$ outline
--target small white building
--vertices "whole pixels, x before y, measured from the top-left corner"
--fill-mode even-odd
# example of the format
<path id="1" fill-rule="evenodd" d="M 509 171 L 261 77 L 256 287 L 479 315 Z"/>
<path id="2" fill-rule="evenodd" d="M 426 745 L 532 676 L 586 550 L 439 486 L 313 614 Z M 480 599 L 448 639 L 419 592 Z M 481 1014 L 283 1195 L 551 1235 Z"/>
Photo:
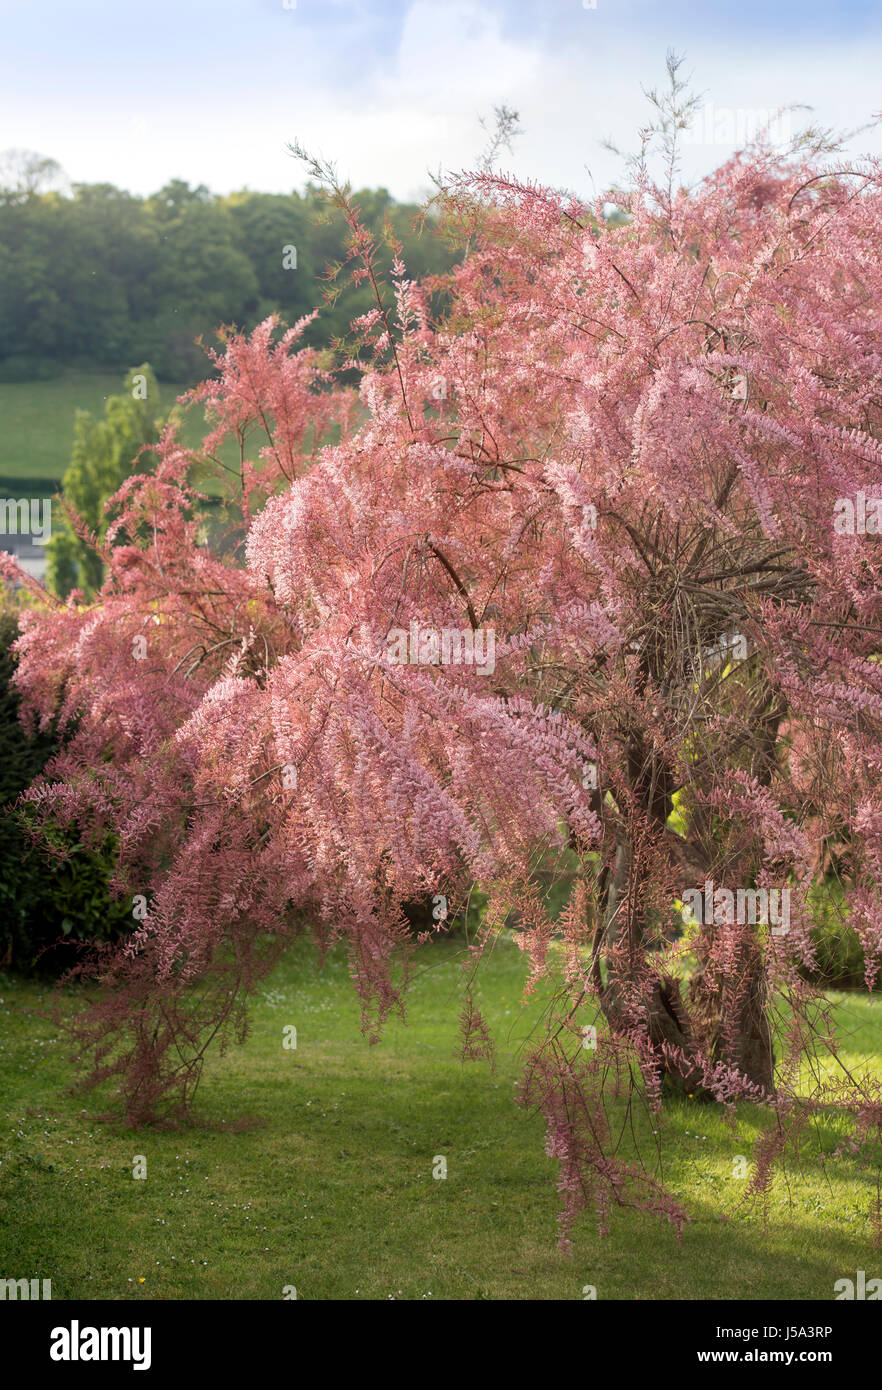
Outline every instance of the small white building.
<path id="1" fill-rule="evenodd" d="M 44 582 L 47 570 L 47 562 L 45 544 L 37 544 L 30 533 L 18 534 L 0 533 L 0 549 L 12 554 L 24 571 L 39 581 Z"/>

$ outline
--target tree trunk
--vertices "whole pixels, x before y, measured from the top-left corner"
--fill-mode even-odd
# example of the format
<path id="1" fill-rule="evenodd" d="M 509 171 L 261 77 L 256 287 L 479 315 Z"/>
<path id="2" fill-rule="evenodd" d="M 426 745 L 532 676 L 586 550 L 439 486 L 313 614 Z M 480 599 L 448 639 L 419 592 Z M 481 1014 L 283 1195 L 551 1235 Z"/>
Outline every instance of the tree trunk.
<path id="1" fill-rule="evenodd" d="M 593 971 L 601 1008 L 612 1030 L 649 1043 L 656 1079 L 672 1089 L 703 1098 L 712 1098 L 703 1083 L 704 1069 L 697 1059 L 699 1053 L 712 1062 L 724 1061 L 770 1096 L 773 1092 L 774 1054 L 766 1010 L 766 993 L 762 956 L 757 941 L 748 927 L 740 942 L 734 972 L 738 986 L 725 995 L 702 961 L 690 985 L 686 1004 L 677 978 L 657 972 L 646 958 L 643 942 L 645 923 L 630 901 L 631 853 L 627 843 L 620 842 L 604 883 L 604 911 L 595 936 Z M 604 987 L 600 970 L 601 949 L 607 961 L 608 979 Z"/>

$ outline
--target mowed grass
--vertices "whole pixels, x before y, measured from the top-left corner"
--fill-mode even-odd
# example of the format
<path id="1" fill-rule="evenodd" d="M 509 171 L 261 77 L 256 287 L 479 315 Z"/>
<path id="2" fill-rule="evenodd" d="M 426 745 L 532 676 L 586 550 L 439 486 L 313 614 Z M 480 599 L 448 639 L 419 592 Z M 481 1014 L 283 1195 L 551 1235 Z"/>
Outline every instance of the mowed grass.
<path id="1" fill-rule="evenodd" d="M 87 410 L 97 418 L 103 417 L 107 397 L 122 392 L 125 370 L 109 372 L 68 369 L 57 379 L 19 383 L 0 383 L 0 478 L 31 478 L 60 480 L 70 460 L 76 409 Z M 184 388 L 174 384 L 160 383 L 161 411 L 166 413 Z"/>
<path id="2" fill-rule="evenodd" d="M 162 1299 L 280 1299 L 292 1285 L 301 1299 L 581 1299 L 590 1284 L 600 1299 L 832 1299 L 837 1278 L 882 1274 L 882 1254 L 872 1248 L 867 1213 L 873 1190 L 871 1176 L 850 1159 L 827 1159 L 845 1131 L 841 1116 L 824 1117 L 805 1144 L 799 1170 L 773 1192 L 768 1219 L 737 1204 L 747 1184 L 733 1174 L 768 1115 L 745 1105 L 730 1126 L 712 1107 L 683 1099 L 664 1108 L 665 1179 L 694 1216 L 678 1244 L 672 1226 L 625 1209 L 613 1211 L 611 1236 L 601 1239 L 591 1213 L 577 1222 L 572 1259 L 557 1249 L 557 1165 L 544 1154 L 544 1121 L 515 1103 L 525 1044 L 548 999 L 548 989 L 523 1006 L 524 955 L 503 941 L 479 969 L 477 998 L 498 1043 L 496 1069 L 457 1056 L 462 947 L 449 940 L 421 947 L 406 1022 L 390 1021 L 379 1045 L 364 1041 L 345 956 L 338 950 L 321 969 L 310 944 L 298 944 L 257 994 L 247 1044 L 210 1059 L 197 1098 L 198 1124 L 182 1130 L 131 1130 L 94 1118 L 99 1103 L 64 1093 L 72 1074 L 66 1037 L 49 1020 L 50 987 L 6 978 L 0 988 L 0 1070 L 3 1080 L 0 1186 L 0 1277 L 51 1278 L 53 1298 Z M 847 1065 L 879 1069 L 882 1056 L 882 1005 L 878 998 L 835 996 Z M 147 1179 L 132 1178 L 135 1155 L 147 1158 Z M 297 1050 L 283 1049 L 284 1029 L 297 1027 Z M 655 1123 L 636 1115 L 634 1124 L 644 1141 Z M 447 1159 L 447 1178 L 433 1178 L 438 1155 Z"/>
<path id="3" fill-rule="evenodd" d="M 125 369 L 118 373 L 89 370 L 68 369 L 55 380 L 0 384 L 0 495 L 18 497 L 30 495 L 29 484 L 34 482 L 49 495 L 55 490 L 52 484 L 59 484 L 70 461 L 76 409 L 86 410 L 97 419 L 103 418 L 107 397 L 123 392 Z M 200 406 L 190 406 L 185 412 L 179 438 L 186 447 L 197 450 L 210 427 Z M 159 414 L 166 416 L 180 395 L 187 389 L 185 385 L 160 382 Z M 235 474 L 239 464 L 238 446 L 230 438 L 220 447 L 219 458 Z M 217 475 L 204 471 L 192 481 L 208 495 L 217 495 L 223 490 Z M 262 430 L 254 429 L 246 442 L 246 457 L 256 459 L 268 440 Z M 211 363 L 206 359 L 206 375 L 210 375 Z"/>

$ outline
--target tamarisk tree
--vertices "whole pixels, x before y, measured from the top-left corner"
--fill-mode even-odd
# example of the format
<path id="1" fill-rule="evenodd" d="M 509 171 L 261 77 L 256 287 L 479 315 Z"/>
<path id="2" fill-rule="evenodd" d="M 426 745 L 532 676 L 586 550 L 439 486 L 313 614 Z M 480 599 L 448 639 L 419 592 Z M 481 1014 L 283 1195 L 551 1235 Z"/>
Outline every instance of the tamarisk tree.
<path id="1" fill-rule="evenodd" d="M 551 971 L 557 1002 L 527 1060 L 521 1099 L 546 1113 L 549 1152 L 560 1160 L 563 1241 L 586 1204 L 606 1230 L 613 1205 L 636 1205 L 680 1225 L 689 1218 L 647 1155 L 621 1149 L 611 1107 L 626 1090 L 662 1133 L 666 1088 L 732 1108 L 740 1097 L 768 1106 L 748 1191 L 764 1196 L 778 1158 L 823 1105 L 850 1110 L 849 1150 L 877 1154 L 882 1098 L 877 1083 L 839 1066 L 823 1000 L 807 982 L 814 960 L 811 930 L 834 843 L 841 919 L 860 934 L 871 988 L 882 951 L 882 708 L 880 536 L 841 521 L 882 495 L 879 166 L 823 166 L 813 154 L 778 155 L 759 145 L 689 192 L 638 177 L 615 227 L 574 197 L 483 170 L 456 178 L 444 192 L 444 218 L 467 254 L 445 279 L 413 283 L 397 253 L 391 289 L 378 281 L 377 247 L 343 189 L 335 193 L 350 225 L 352 278 L 373 288 L 377 307 L 356 322 L 358 393 L 339 385 L 273 321 L 226 339 L 210 379 L 194 393 L 214 419 L 198 456 L 165 429 L 154 474 L 133 476 L 115 497 L 103 552 L 107 578 L 95 600 L 35 603 L 19 643 L 18 680 L 30 717 L 76 727 L 29 799 L 90 837 L 118 836 L 117 890 L 144 904 L 123 947 L 95 954 L 99 997 L 76 1021 L 87 1085 L 115 1079 L 131 1123 L 147 1121 L 165 1098 L 189 1105 L 209 1041 L 243 1032 L 248 989 L 298 931 L 347 945 L 370 1036 L 402 1006 L 414 942 L 402 906 L 442 892 L 455 919 L 478 884 L 488 898 L 469 963 L 505 928 L 530 956 L 529 986 Z M 214 460 L 228 481 L 225 535 L 208 546 L 192 469 Z M 574 868 L 568 902 L 552 918 L 535 873 L 555 853 Z M 465 1055 L 486 1054 L 490 1035 L 466 983 L 463 1010 Z M 230 475 L 217 451 L 236 439 L 243 464 Z M 246 458 L 255 431 L 265 439 L 258 462 Z"/>

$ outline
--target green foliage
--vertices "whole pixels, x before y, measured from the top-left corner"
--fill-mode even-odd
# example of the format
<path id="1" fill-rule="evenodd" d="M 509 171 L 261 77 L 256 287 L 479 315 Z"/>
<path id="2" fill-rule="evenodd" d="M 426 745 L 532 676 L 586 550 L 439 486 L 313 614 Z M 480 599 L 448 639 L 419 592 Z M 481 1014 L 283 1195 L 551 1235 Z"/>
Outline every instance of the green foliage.
<path id="1" fill-rule="evenodd" d="M 256 295 L 253 307 L 254 320 L 259 321 L 277 309 L 290 324 L 313 311 L 320 297 L 316 281 L 323 268 L 316 256 L 319 229 L 314 225 L 307 201 L 294 196 L 241 192 L 232 195 L 229 204 L 236 244 L 242 253 L 250 258 L 256 281 Z M 293 248 L 294 256 L 284 249 Z"/>
<path id="2" fill-rule="evenodd" d="M 10 647 L 18 634 L 18 613 L 14 599 L 7 597 L 0 608 L 0 805 L 6 806 L 26 787 L 41 770 L 55 746 L 54 734 L 36 732 L 33 737 L 26 738 L 18 720 L 19 698 L 10 682 L 15 668 L 15 656 Z"/>
<path id="3" fill-rule="evenodd" d="M 290 322 L 324 304 L 320 276 L 347 257 L 347 232 L 339 212 L 330 210 L 319 188 L 279 196 L 243 190 L 224 198 L 176 179 L 151 197 L 141 199 L 107 184 L 75 185 L 70 196 L 40 190 L 40 179 L 26 195 L 0 196 L 0 381 L 20 380 L 26 361 L 105 367 L 147 358 L 161 379 L 194 384 L 205 372 L 206 360 L 197 338 L 210 342 L 220 323 L 250 329 L 276 309 Z M 387 219 L 404 248 L 409 272 L 417 277 L 450 268 L 456 253 L 431 231 L 415 235 L 416 205 L 397 204 L 385 188 L 356 193 L 367 227 L 378 233 Z M 347 332 L 350 319 L 370 307 L 370 290 L 363 286 L 348 290 L 323 311 L 320 322 L 311 326 L 305 341 L 321 347 Z M 296 248 L 296 267 L 284 249 Z"/>
<path id="4" fill-rule="evenodd" d="M 815 924 L 810 933 L 817 961 L 817 970 L 811 972 L 811 978 L 826 988 L 853 989 L 865 989 L 865 959 L 861 943 L 843 907 L 843 893 L 841 885 L 834 876 L 830 876 L 809 895 Z"/>
<path id="5" fill-rule="evenodd" d="M 71 967 L 76 957 L 74 950 L 51 949 L 57 941 L 87 939 L 110 940 L 132 928 L 130 904 L 110 900 L 109 884 L 114 862 L 114 846 L 109 837 L 101 852 L 86 850 L 73 833 L 52 825 L 48 833 L 54 848 L 66 857 L 51 860 L 30 834 L 28 809 L 15 805 L 21 793 L 35 780 L 59 745 L 55 730 L 27 734 L 19 720 L 19 698 L 11 683 L 16 658 L 10 648 L 18 633 L 18 616 L 14 602 L 7 597 L 0 608 L 0 962 L 22 973 L 55 972 Z"/>
<path id="6" fill-rule="evenodd" d="M 109 522 L 104 505 L 133 470 L 148 472 L 155 464 L 155 455 L 144 447 L 157 441 L 163 422 L 158 414 L 159 392 L 155 376 L 147 363 L 128 372 L 123 394 L 107 398 L 104 419 L 96 420 L 87 411 L 76 411 L 74 441 L 70 463 L 62 479 L 63 497 L 91 532 L 103 538 Z M 102 584 L 103 562 L 62 516 L 55 525 L 47 550 L 49 586 L 63 598 L 75 587 L 90 595 Z"/>
<path id="7" fill-rule="evenodd" d="M 99 418 L 103 415 L 107 397 L 119 393 L 124 368 L 113 371 L 62 367 L 60 375 L 53 380 L 31 380 L 13 383 L 0 382 L 0 415 L 4 423 L 0 437 L 0 496 L 53 497 L 70 460 L 76 409 L 85 409 Z M 195 410 L 190 412 L 191 428 L 185 425 L 182 436 L 188 446 L 197 447 L 205 433 L 204 414 Z M 160 387 L 159 414 L 167 414 L 178 395 L 186 389 L 186 383 L 163 383 Z M 53 521 L 57 515 L 53 505 Z"/>
<path id="8" fill-rule="evenodd" d="M 19 383 L 40 380 L 55 380 L 61 373 L 61 364 L 52 358 L 21 354 L 11 354 L 0 360 L 0 383 Z"/>

